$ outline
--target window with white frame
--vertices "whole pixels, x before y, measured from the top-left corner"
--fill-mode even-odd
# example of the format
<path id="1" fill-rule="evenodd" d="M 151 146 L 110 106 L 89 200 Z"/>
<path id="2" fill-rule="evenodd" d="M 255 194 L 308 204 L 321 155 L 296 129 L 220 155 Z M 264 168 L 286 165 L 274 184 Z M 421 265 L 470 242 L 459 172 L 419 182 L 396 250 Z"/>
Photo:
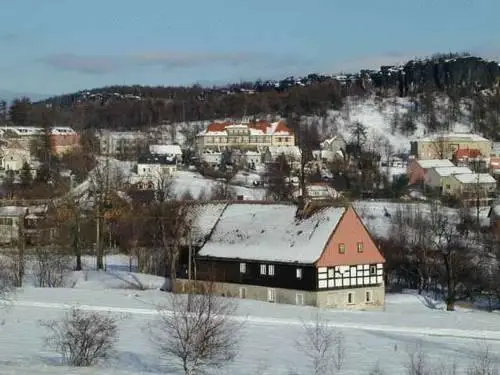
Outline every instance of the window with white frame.
<path id="1" fill-rule="evenodd" d="M 274 276 L 275 272 L 275 268 L 274 265 L 268 265 L 268 275 L 273 276 Z"/>
<path id="2" fill-rule="evenodd" d="M 267 273 L 267 265 L 263 264 L 261 264 L 260 267 L 260 275 L 266 275 Z"/>
<path id="3" fill-rule="evenodd" d="M 240 263 L 240 273 L 242 274 L 246 273 L 246 263 Z"/>
<path id="4" fill-rule="evenodd" d="M 371 265 L 370 268 L 370 275 L 376 275 L 377 273 L 377 266 L 375 265 Z"/>
<path id="5" fill-rule="evenodd" d="M 296 278 L 298 279 L 302 279 L 302 270 L 301 268 L 297 268 L 296 271 Z"/>

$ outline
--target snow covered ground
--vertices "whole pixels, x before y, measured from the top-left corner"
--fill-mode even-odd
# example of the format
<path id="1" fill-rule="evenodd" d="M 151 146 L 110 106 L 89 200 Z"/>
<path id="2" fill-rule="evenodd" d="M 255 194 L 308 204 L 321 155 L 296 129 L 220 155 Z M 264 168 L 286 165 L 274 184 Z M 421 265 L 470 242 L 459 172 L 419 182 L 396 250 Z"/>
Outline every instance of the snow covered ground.
<path id="1" fill-rule="evenodd" d="M 129 258 L 119 255 L 107 257 L 108 270 L 118 270 L 113 272 L 83 271 L 74 274 L 74 287 L 55 289 L 26 287 L 17 291 L 4 310 L 0 310 L 3 323 L 0 327 L 0 373 L 16 375 L 27 374 L 41 375 L 56 374 L 106 375 L 129 374 L 180 374 L 171 360 L 160 357 L 148 339 L 147 326 L 154 321 L 156 313 L 155 306 L 165 302 L 167 295 L 159 290 L 164 281 L 162 277 L 124 272 Z M 415 350 L 419 344 L 433 363 L 446 364 L 454 361 L 463 366 L 468 364 L 478 350 L 487 344 L 494 354 L 500 350 L 500 327 L 497 314 L 463 309 L 453 312 L 446 312 L 442 303 L 410 293 L 387 295 L 385 311 L 375 312 L 324 310 L 320 312 L 330 325 L 341 331 L 345 337 L 346 353 L 343 374 L 366 374 L 377 365 L 388 374 L 403 374 L 409 351 Z M 295 340 L 303 334 L 302 321 L 311 321 L 318 310 L 312 307 L 273 304 L 239 299 L 237 312 L 233 318 L 245 322 L 241 338 L 241 351 L 235 362 L 219 373 L 230 374 L 309 374 L 307 357 L 295 347 Z M 62 316 L 69 307 L 77 305 L 86 310 L 116 313 L 120 315 L 120 336 L 115 357 L 107 363 L 94 368 L 70 369 L 60 365 L 58 356 L 43 346 L 44 331 L 38 324 L 40 319 L 55 319 Z M 85 264 L 92 264 L 92 258 L 85 258 Z"/>

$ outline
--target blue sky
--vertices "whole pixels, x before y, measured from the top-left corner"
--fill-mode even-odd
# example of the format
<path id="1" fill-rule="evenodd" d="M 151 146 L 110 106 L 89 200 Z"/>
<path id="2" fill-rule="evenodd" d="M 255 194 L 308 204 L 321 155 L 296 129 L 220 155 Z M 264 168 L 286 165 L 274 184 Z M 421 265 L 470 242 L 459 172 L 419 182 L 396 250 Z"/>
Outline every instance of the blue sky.
<path id="1" fill-rule="evenodd" d="M 260 78 L 277 78 L 314 72 L 332 73 L 374 67 L 436 52 L 469 51 L 489 57 L 500 57 L 500 1 L 494 0 L 213 0 L 14 0 L 3 6 L 0 15 L 0 90 L 45 94 L 57 94 L 114 84 L 174 85 L 196 83 L 209 84 Z"/>

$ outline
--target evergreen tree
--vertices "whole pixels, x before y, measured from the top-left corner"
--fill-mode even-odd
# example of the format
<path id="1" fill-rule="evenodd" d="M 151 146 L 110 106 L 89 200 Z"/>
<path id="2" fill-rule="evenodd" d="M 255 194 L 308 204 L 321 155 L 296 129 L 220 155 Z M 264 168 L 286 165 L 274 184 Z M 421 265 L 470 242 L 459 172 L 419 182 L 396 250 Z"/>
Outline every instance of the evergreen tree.
<path id="1" fill-rule="evenodd" d="M 27 188 L 31 186 L 33 181 L 33 178 L 30 165 L 26 162 L 25 162 L 20 172 L 20 181 L 21 185 L 23 188 Z"/>

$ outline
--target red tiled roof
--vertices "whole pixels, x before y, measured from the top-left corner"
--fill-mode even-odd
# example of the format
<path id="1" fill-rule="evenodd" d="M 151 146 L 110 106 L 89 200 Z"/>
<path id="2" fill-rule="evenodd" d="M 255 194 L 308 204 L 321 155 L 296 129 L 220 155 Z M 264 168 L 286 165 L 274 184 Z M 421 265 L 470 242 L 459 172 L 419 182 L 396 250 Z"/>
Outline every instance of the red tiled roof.
<path id="1" fill-rule="evenodd" d="M 475 158 L 481 156 L 480 150 L 476 149 L 458 149 L 455 154 L 456 159 Z"/>
<path id="2" fill-rule="evenodd" d="M 275 131 L 278 132 L 286 132 L 291 133 L 291 132 L 287 125 L 284 121 L 279 121 L 278 125 L 276 127 Z"/>
<path id="3" fill-rule="evenodd" d="M 207 132 L 219 132 L 224 131 L 227 126 L 232 125 L 232 123 L 230 122 L 226 122 L 222 123 L 213 123 L 207 126 Z"/>
<path id="4" fill-rule="evenodd" d="M 260 121 L 253 124 L 249 124 L 249 128 L 251 128 L 259 130 L 263 132 L 263 133 L 267 133 L 267 128 L 271 126 L 270 125 L 268 122 L 264 121 Z"/>

